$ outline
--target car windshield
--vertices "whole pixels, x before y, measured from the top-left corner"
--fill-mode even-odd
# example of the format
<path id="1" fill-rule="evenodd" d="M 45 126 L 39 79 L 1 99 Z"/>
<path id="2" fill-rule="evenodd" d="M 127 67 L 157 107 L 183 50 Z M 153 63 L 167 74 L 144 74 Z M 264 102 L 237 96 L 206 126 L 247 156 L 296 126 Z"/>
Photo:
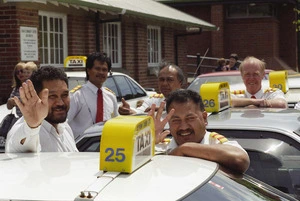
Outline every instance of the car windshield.
<path id="1" fill-rule="evenodd" d="M 227 76 L 212 76 L 202 77 L 198 77 L 192 82 L 188 88 L 194 91 L 199 91 L 200 86 L 205 83 L 210 82 L 228 82 L 230 86 L 231 85 L 236 84 L 243 83 L 243 81 L 240 75 L 231 75 Z"/>
<path id="2" fill-rule="evenodd" d="M 200 187 L 182 200 L 185 201 L 192 201 L 201 199 L 206 201 L 227 200 L 229 201 L 234 200 L 249 200 L 253 201 L 260 200 L 289 200 L 266 189 L 262 186 L 258 187 L 256 183 L 250 181 L 246 175 L 240 178 L 232 178 L 232 180 L 229 179 L 219 171 L 219 172 L 204 185 Z"/>
<path id="3" fill-rule="evenodd" d="M 245 88 L 242 78 L 240 74 L 234 74 L 236 75 L 217 76 L 206 76 L 200 77 L 202 76 L 197 77 L 189 86 L 188 89 L 192 90 L 196 92 L 199 92 L 200 86 L 203 84 L 210 82 L 228 82 L 229 86 L 230 86 L 231 90 L 241 89 Z M 265 76 L 262 83 L 264 89 L 265 88 L 269 87 L 269 74 L 265 74 Z"/>

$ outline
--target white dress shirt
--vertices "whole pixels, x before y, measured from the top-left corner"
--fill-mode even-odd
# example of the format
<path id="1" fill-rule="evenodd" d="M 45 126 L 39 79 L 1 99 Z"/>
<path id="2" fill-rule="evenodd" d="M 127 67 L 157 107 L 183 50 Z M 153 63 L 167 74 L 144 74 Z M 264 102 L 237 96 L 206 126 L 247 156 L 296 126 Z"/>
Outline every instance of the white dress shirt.
<path id="1" fill-rule="evenodd" d="M 95 124 L 97 109 L 97 104 L 98 88 L 88 80 L 87 83 L 83 85 L 75 91 L 71 90 L 70 101 L 70 108 L 68 112 L 68 122 L 73 131 L 75 139 L 80 135 L 88 128 L 94 124 Z M 116 97 L 108 88 L 103 87 L 101 88 L 103 95 L 103 111 L 104 115 L 103 117 L 103 121 L 106 121 L 110 119 L 119 115 L 118 110 L 118 106 Z"/>
<path id="2" fill-rule="evenodd" d="M 66 122 L 58 124 L 58 134 L 54 127 L 51 124 L 44 120 L 41 125 L 33 129 L 28 126 L 23 117 L 16 122 L 9 132 L 7 138 L 6 142 L 5 151 L 9 153 L 12 152 L 78 152 L 78 150 L 75 143 L 74 138 L 72 131 L 70 127 Z M 25 141 L 22 145 L 21 142 L 25 137 Z"/>
<path id="3" fill-rule="evenodd" d="M 281 98 L 285 100 L 286 99 L 283 92 L 279 89 L 275 88 L 270 88 L 263 91 L 262 89 L 260 90 L 255 94 L 253 94 L 256 98 L 257 99 L 264 99 L 269 100 L 274 99 Z M 251 98 L 252 94 L 249 93 L 249 92 L 242 90 L 240 90 L 240 93 L 236 94 L 231 94 L 231 98 Z M 237 91 L 239 91 L 238 89 Z"/>

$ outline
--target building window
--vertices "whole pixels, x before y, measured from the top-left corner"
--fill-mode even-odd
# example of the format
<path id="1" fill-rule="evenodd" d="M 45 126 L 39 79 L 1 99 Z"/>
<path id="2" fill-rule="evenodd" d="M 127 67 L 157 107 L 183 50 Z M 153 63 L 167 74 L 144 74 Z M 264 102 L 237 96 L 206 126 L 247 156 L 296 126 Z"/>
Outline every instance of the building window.
<path id="1" fill-rule="evenodd" d="M 66 15 L 48 12 L 40 11 L 39 14 L 39 53 L 40 61 L 41 65 L 50 65 L 60 67 L 64 65 L 64 60 L 67 56 L 67 32 L 66 19 Z"/>
<path id="2" fill-rule="evenodd" d="M 245 18 L 264 17 L 271 17 L 276 16 L 276 6 L 273 4 L 263 3 L 261 4 L 252 3 L 248 4 L 239 4 L 229 5 L 227 11 L 227 17 L 230 18 Z"/>
<path id="3" fill-rule="evenodd" d="M 121 48 L 121 27 L 119 22 L 114 22 L 116 23 L 107 23 L 103 24 L 103 51 L 107 53 L 110 56 L 112 64 L 112 67 L 121 67 L 122 62 L 121 57 L 122 53 Z"/>
<path id="4" fill-rule="evenodd" d="M 148 67 L 158 67 L 161 60 L 161 34 L 160 27 L 154 26 L 148 26 L 147 29 L 147 34 L 148 52 Z"/>

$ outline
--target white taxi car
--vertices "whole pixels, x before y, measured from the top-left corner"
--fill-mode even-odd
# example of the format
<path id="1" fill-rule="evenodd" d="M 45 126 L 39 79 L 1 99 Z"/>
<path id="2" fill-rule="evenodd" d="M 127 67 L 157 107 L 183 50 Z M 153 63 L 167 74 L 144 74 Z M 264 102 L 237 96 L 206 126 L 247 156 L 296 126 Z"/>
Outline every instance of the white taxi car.
<path id="1" fill-rule="evenodd" d="M 38 153 L 0 154 L 0 170 L 1 174 L 0 181 L 0 200 L 41 201 L 69 201 L 73 200 L 78 201 L 142 201 L 167 201 L 182 200 L 186 201 L 201 200 L 209 201 L 224 200 L 241 200 L 245 201 L 276 200 L 292 201 L 296 199 L 276 189 L 249 176 L 235 173 L 227 170 L 222 171 L 220 166 L 216 163 L 196 158 L 162 155 L 157 155 L 143 165 L 132 173 L 127 173 L 111 172 L 99 170 L 99 153 L 82 153 Z"/>

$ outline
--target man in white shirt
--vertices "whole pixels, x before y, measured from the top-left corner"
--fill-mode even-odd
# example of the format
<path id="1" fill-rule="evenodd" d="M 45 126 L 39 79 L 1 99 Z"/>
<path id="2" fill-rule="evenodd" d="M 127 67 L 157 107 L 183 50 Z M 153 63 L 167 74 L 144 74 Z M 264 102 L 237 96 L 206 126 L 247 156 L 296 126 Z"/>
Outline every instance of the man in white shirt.
<path id="1" fill-rule="evenodd" d="M 17 96 L 13 98 L 20 109 L 23 115 L 14 125 L 8 134 L 6 144 L 5 151 L 10 152 L 77 152 L 77 150 L 72 131 L 68 124 L 66 122 L 67 113 L 69 109 L 70 101 L 68 87 L 68 80 L 66 74 L 60 69 L 48 66 L 50 67 L 42 67 L 32 75 L 30 79 L 23 83 L 20 89 L 20 100 Z"/>
<path id="2" fill-rule="evenodd" d="M 94 52 L 89 55 L 87 59 L 86 66 L 86 71 L 87 83 L 82 86 L 75 89 L 71 90 L 71 96 L 70 109 L 68 113 L 68 122 L 72 129 L 74 134 L 75 139 L 80 135 L 84 133 L 85 130 L 94 124 L 100 122 L 104 122 L 110 119 L 119 115 L 118 111 L 118 107 L 117 100 L 115 95 L 112 91 L 107 88 L 102 86 L 106 80 L 107 76 L 111 69 L 111 61 L 106 53 Z M 101 108 L 98 104 L 98 90 L 102 90 L 102 96 L 100 102 L 102 102 Z M 97 113 L 100 109 L 103 111 L 101 120 L 97 119 Z"/>
<path id="3" fill-rule="evenodd" d="M 239 69 L 244 83 L 246 87 L 246 91 L 242 91 L 242 93 L 232 94 L 231 97 L 231 103 L 232 107 L 262 107 L 283 108 L 287 108 L 287 102 L 284 96 L 284 94 L 280 89 L 272 88 L 265 90 L 262 89 L 262 81 L 265 75 L 265 69 L 266 63 L 254 57 L 251 56 L 246 58 L 240 65 Z"/>
<path id="4" fill-rule="evenodd" d="M 230 141 L 220 134 L 213 132 L 209 132 L 206 130 L 207 120 L 207 112 L 205 111 L 201 96 L 196 92 L 184 89 L 180 89 L 172 92 L 167 99 L 166 106 L 167 115 L 162 121 L 161 118 L 162 112 L 164 108 L 164 101 L 160 106 L 156 114 L 155 113 L 155 105 L 152 105 L 149 115 L 152 116 L 155 122 L 156 142 L 158 148 L 159 143 L 163 141 L 170 132 L 173 138 L 165 150 L 165 152 L 171 155 L 195 157 L 213 161 L 233 170 L 240 172 L 246 172 L 250 162 L 247 152 L 235 141 Z M 170 130 L 164 131 L 164 126 L 168 121 Z"/>

